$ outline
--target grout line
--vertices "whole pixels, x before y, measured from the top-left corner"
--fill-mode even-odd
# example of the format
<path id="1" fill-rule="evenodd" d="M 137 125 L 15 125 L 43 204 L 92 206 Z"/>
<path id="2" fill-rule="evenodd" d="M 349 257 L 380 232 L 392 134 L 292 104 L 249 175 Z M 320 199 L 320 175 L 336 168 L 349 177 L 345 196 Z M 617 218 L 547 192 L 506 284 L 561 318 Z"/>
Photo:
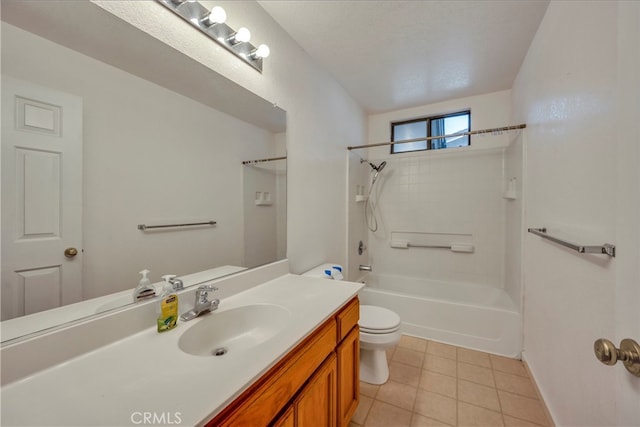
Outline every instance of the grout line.
<path id="1" fill-rule="evenodd" d="M 491 357 L 489 357 L 490 362 L 491 366 L 491 371 L 494 383 L 495 384 L 496 394 L 498 398 L 498 402 L 500 409 L 501 418 L 504 426 L 508 425 L 507 424 L 505 419 L 505 415 L 503 411 L 502 404 L 498 390 L 499 390 L 495 376 L 495 371 L 493 368 L 493 363 Z"/>

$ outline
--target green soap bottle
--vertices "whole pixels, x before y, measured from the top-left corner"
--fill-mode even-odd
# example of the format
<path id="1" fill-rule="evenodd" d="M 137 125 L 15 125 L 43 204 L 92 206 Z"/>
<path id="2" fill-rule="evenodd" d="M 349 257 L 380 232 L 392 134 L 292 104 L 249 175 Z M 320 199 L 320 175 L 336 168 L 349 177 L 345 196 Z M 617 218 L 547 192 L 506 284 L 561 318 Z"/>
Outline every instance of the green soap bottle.
<path id="1" fill-rule="evenodd" d="M 172 329 L 177 326 L 178 312 L 178 295 L 173 289 L 172 284 L 168 282 L 164 285 L 164 289 L 159 302 L 160 306 L 159 315 L 157 321 L 157 328 L 158 332 L 164 332 Z"/>

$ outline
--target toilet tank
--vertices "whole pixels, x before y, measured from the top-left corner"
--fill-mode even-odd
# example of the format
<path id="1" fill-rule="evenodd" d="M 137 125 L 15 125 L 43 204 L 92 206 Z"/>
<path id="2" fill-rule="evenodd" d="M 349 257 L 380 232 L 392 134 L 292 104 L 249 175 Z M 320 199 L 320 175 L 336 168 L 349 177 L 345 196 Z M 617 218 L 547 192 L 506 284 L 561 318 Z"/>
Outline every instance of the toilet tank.
<path id="1" fill-rule="evenodd" d="M 318 277 L 337 280 L 343 280 L 342 271 L 343 270 L 341 265 L 333 263 L 324 263 L 313 268 L 301 274 L 304 276 L 311 277 Z"/>

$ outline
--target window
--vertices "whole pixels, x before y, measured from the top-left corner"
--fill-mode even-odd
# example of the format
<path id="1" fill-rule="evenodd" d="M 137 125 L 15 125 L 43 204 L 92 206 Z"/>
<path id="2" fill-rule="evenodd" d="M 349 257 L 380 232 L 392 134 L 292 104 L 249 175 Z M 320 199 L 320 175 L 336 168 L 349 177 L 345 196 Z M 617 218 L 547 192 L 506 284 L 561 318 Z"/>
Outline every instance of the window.
<path id="1" fill-rule="evenodd" d="M 468 132 L 470 129 L 471 111 L 463 111 L 446 115 L 442 115 L 401 122 L 396 122 L 391 124 L 391 141 L 398 141 L 412 139 L 425 138 L 425 140 L 391 145 L 391 154 L 415 151 L 470 146 L 470 136 L 468 135 L 426 140 L 427 137 L 452 134 L 462 132 Z"/>

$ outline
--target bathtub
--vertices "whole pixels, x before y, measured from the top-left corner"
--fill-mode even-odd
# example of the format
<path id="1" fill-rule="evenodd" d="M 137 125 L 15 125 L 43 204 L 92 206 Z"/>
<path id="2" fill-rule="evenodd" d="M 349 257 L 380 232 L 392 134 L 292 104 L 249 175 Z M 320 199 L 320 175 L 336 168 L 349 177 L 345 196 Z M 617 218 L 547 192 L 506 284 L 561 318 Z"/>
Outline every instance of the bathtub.
<path id="1" fill-rule="evenodd" d="M 361 304 L 375 305 L 391 309 L 400 315 L 402 322 L 401 329 L 404 334 L 509 357 L 519 357 L 522 350 L 522 316 L 517 306 L 504 290 L 488 286 L 463 283 L 455 283 L 397 276 L 381 275 L 368 273 L 358 281 L 366 284 L 359 294 Z"/>

